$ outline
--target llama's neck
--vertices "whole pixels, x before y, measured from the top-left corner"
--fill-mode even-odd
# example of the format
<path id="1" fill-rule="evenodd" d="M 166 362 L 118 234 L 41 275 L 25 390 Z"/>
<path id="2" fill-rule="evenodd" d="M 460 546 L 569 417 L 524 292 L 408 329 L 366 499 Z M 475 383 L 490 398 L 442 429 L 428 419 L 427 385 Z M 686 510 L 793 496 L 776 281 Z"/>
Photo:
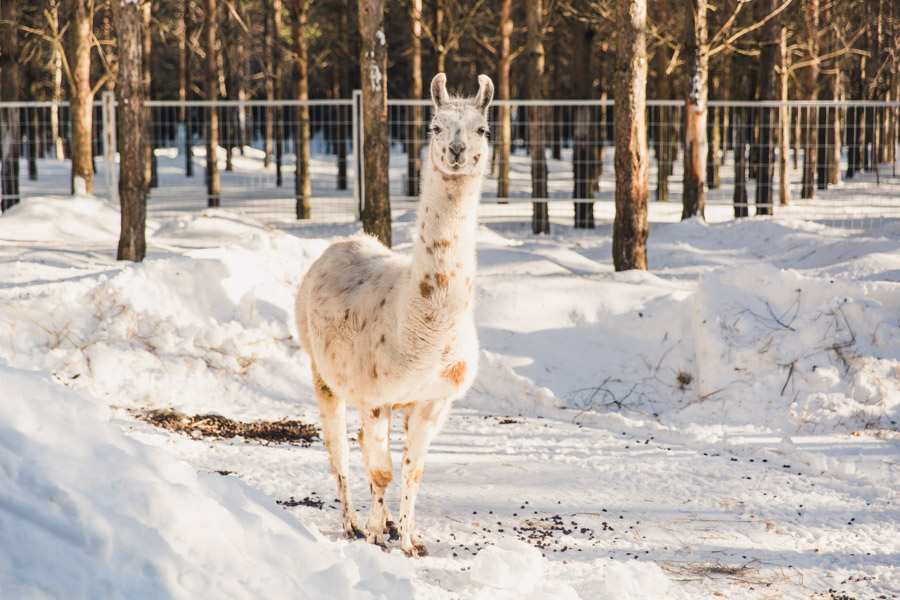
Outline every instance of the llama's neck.
<path id="1" fill-rule="evenodd" d="M 439 336 L 451 330 L 472 308 L 472 294 L 475 270 L 475 239 L 478 203 L 481 191 L 482 173 L 460 176 L 447 176 L 436 170 L 427 161 L 422 170 L 422 195 L 419 205 L 409 283 L 407 311 L 407 323 L 415 328 L 419 337 L 425 331 Z"/>

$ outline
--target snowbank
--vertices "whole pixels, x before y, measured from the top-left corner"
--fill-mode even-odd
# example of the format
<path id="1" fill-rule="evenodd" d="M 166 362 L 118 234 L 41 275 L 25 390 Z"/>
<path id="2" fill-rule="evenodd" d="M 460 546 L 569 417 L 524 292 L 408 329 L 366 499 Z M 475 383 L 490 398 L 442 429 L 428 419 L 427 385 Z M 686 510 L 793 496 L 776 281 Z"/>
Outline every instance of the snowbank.
<path id="1" fill-rule="evenodd" d="M 274 501 L 236 479 L 215 474 L 200 474 L 163 452 L 126 437 L 110 419 L 109 411 L 102 401 L 60 387 L 42 374 L 0 366 L 4 397 L 0 407 L 0 533 L 6 550 L 0 553 L 0 592 L 4 598 L 188 598 L 209 597 L 248 598 L 273 597 L 412 598 L 411 572 L 407 562 L 369 546 L 330 542 L 283 511 Z"/>

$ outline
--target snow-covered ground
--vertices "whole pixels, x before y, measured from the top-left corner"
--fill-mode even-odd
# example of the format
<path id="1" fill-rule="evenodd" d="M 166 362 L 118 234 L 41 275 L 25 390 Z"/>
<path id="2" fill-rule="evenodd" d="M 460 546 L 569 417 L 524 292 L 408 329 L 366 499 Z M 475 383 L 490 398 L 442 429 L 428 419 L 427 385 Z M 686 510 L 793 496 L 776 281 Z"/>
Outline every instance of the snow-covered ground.
<path id="1" fill-rule="evenodd" d="M 483 352 L 477 384 L 456 409 L 430 452 L 417 509 L 418 528 L 432 556 L 415 560 L 359 542 L 341 541 L 335 490 L 324 447 L 199 438 L 161 430 L 135 417 L 144 410 L 171 409 L 187 415 L 213 413 L 242 421 L 292 419 L 316 423 L 308 357 L 291 338 L 290 300 L 306 269 L 332 240 L 357 230 L 357 224 L 272 226 L 222 209 L 155 218 L 149 223 L 147 259 L 139 265 L 115 262 L 119 212 L 101 199 L 31 197 L 0 219 L 0 598 L 550 598 L 575 599 L 704 598 L 871 599 L 900 597 L 900 222 L 861 232 L 798 219 L 757 218 L 711 224 L 654 222 L 649 243 L 650 272 L 613 272 L 608 222 L 592 233 L 558 227 L 546 238 L 482 225 L 478 239 L 477 317 Z M 352 489 L 361 514 L 369 508 L 359 446 L 352 442 Z M 395 249 L 409 252 L 412 215 L 400 213 L 394 228 Z M 402 427 L 395 426 L 392 444 L 396 464 L 403 449 Z"/>

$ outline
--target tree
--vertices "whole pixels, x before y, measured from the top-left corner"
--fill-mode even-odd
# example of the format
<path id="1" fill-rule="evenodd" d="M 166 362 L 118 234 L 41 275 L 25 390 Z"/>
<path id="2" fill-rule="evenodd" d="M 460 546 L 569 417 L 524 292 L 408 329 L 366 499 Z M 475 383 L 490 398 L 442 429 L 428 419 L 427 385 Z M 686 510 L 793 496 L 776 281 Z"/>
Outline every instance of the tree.
<path id="1" fill-rule="evenodd" d="M 301 104 L 295 114 L 294 131 L 296 160 L 295 165 L 295 183 L 296 217 L 300 219 L 309 219 L 311 215 L 310 136 L 310 114 L 308 106 Z M 303 102 L 309 98 L 308 61 L 308 45 L 306 29 L 309 0 L 291 0 L 290 8 L 293 57 L 293 97 Z"/>
<path id="2" fill-rule="evenodd" d="M 819 43 L 819 0 L 804 0 L 804 17 L 807 54 L 806 65 L 803 70 L 802 77 L 802 86 L 804 98 L 809 101 L 815 101 L 817 97 L 817 90 Z M 807 107 L 804 111 L 804 157 L 801 188 L 801 198 L 813 198 L 815 188 L 818 130 L 816 122 L 816 112 Z"/>
<path id="3" fill-rule="evenodd" d="M 82 192 L 92 194 L 94 189 L 92 155 L 92 114 L 95 89 L 91 88 L 90 74 L 91 64 L 91 48 L 93 0 L 71 0 L 69 19 L 69 34 L 70 96 L 72 187 L 74 193 Z"/>
<path id="4" fill-rule="evenodd" d="M 113 16 L 118 37 L 118 81 L 116 85 L 120 163 L 119 190 L 121 214 L 121 230 L 117 254 L 118 260 L 142 261 L 146 251 L 145 231 L 146 213 L 146 201 L 149 184 L 145 167 L 147 161 L 146 148 L 148 144 L 145 117 L 145 87 L 143 77 L 142 25 L 144 14 L 141 4 L 128 0 L 112 0 Z"/>
<path id="5" fill-rule="evenodd" d="M 545 59 L 543 41 L 543 0 L 526 0 L 526 18 L 528 65 L 528 97 L 533 100 L 540 100 L 544 98 L 544 79 Z M 548 199 L 548 176 L 545 152 L 545 107 L 539 105 L 531 107 L 528 127 L 531 164 L 532 198 Z M 533 202 L 532 232 L 536 234 L 550 233 L 550 225 L 547 201 Z"/>
<path id="6" fill-rule="evenodd" d="M 757 172 L 757 182 L 755 199 L 757 215 L 773 215 L 773 157 L 774 153 L 772 108 L 762 107 L 759 111 L 759 162 Z M 769 19 L 760 27 L 759 42 L 761 46 L 758 76 L 758 99 L 764 101 L 774 99 L 774 71 L 778 42 L 775 36 L 776 28 L 776 19 Z M 776 0 L 763 0 L 758 5 L 760 17 L 774 13 L 776 6 Z"/>
<path id="7" fill-rule="evenodd" d="M 790 204 L 791 197 L 790 190 L 788 158 L 790 151 L 790 107 L 784 104 L 779 108 L 779 120 L 780 126 L 778 138 L 779 150 L 779 202 L 783 205 Z M 788 98 L 790 69 L 787 40 L 787 27 L 782 25 L 780 29 L 779 46 L 779 56 L 778 67 L 780 87 L 780 98 L 782 102 L 787 102 Z"/>
<path id="8" fill-rule="evenodd" d="M 407 171 L 406 196 L 417 196 L 419 192 L 419 176 L 421 169 L 422 132 L 422 108 L 418 106 L 411 106 L 408 110 L 406 147 L 407 153 Z M 422 25 L 422 0 L 410 0 L 410 9 L 409 14 L 411 25 L 409 70 L 410 74 L 409 99 L 417 100 L 421 98 L 423 93 L 422 74 L 422 51 L 421 47 Z"/>
<path id="9" fill-rule="evenodd" d="M 707 43 L 707 0 L 690 0 L 689 19 L 689 42 L 687 48 L 687 59 L 690 75 L 690 83 L 685 108 L 684 186 L 682 220 L 697 216 L 704 217 L 706 190 L 706 163 L 708 150 L 707 127 L 708 72 L 709 50 Z"/>
<path id="10" fill-rule="evenodd" d="M 501 0 L 499 14 L 499 38 L 497 52 L 497 95 L 499 100 L 510 100 L 510 67 L 511 63 L 510 40 L 513 28 L 513 23 L 511 17 L 511 8 L 512 0 Z M 500 105 L 499 110 L 499 134 L 496 142 L 498 146 L 497 159 L 498 179 L 497 198 L 509 198 L 509 163 L 512 131 L 511 124 L 511 107 L 507 105 Z"/>
<path id="11" fill-rule="evenodd" d="M 218 112 L 215 106 L 208 106 L 207 111 L 206 136 L 206 172 L 208 207 L 220 207 L 220 178 L 217 159 L 219 126 Z M 216 0 L 204 0 L 205 14 L 204 48 L 206 53 L 205 62 L 205 84 L 206 100 L 215 101 L 218 97 L 218 91 L 219 87 L 216 42 L 216 32 L 217 28 L 216 19 Z"/>
<path id="12" fill-rule="evenodd" d="M 649 160 L 646 134 L 646 100 L 647 66 L 646 31 L 647 7 L 645 0 L 616 0 L 617 35 L 614 85 L 615 153 L 616 188 L 615 193 L 615 216 L 613 232 L 613 260 L 616 271 L 635 269 L 647 269 L 646 244 L 648 233 L 648 174 Z"/>
<path id="13" fill-rule="evenodd" d="M 186 101 L 192 98 L 192 88 L 193 82 L 191 64 L 192 51 L 191 34 L 193 26 L 193 5 L 192 0 L 183 0 L 183 34 L 181 39 L 182 53 L 182 75 L 179 93 L 179 100 Z M 180 114 L 185 136 L 184 144 L 186 176 L 193 177 L 193 147 L 191 119 L 192 121 L 191 109 L 183 107 Z"/>
<path id="14" fill-rule="evenodd" d="M 359 12 L 359 29 L 361 40 L 359 61 L 362 93 L 363 144 L 362 153 L 364 204 L 362 218 L 364 231 L 376 237 L 387 247 L 391 247 L 391 220 L 389 190 L 389 145 L 387 125 L 387 47 L 384 31 L 384 0 L 358 0 Z"/>
<path id="15" fill-rule="evenodd" d="M 573 139 L 573 167 L 574 183 L 573 196 L 576 200 L 574 207 L 574 228 L 595 228 L 593 210 L 593 199 L 599 178 L 600 152 L 599 125 L 595 116 L 596 108 L 591 106 L 579 105 L 574 108 Z M 573 47 L 573 67 L 576 72 L 588 74 L 596 72 L 592 67 L 596 31 L 590 19 L 589 6 L 582 6 L 581 14 L 575 17 L 572 23 Z M 594 97 L 592 77 L 586 76 L 575 79 L 574 93 L 577 99 L 588 99 Z M 590 199 L 592 202 L 578 202 L 577 199 Z"/>
<path id="16" fill-rule="evenodd" d="M 19 202 L 19 163 L 20 149 L 19 108 L 5 108 L 0 111 L 0 158 L 2 158 L 2 183 L 0 183 L 0 208 L 3 212 Z M 0 101 L 17 101 L 19 88 L 19 66 L 18 15 L 18 0 L 2 0 L 0 7 Z"/>

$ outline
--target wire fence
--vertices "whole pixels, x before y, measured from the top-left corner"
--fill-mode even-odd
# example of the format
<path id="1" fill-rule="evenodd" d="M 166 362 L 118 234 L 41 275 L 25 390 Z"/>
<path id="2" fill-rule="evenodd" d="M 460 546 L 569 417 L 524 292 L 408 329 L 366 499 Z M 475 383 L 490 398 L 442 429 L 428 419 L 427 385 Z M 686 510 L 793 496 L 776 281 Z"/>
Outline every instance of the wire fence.
<path id="1" fill-rule="evenodd" d="M 888 219 L 900 219 L 900 178 L 897 173 L 900 102 L 723 102 L 711 101 L 707 110 L 706 219 L 712 222 L 759 214 L 808 219 L 857 228 L 874 227 Z M 216 111 L 219 122 L 217 156 L 221 182 L 220 205 L 273 222 L 295 220 L 304 191 L 297 186 L 298 156 L 309 156 L 311 223 L 331 223 L 358 220 L 365 195 L 357 153 L 361 128 L 358 94 L 351 100 L 178 102 L 152 101 L 146 105 L 152 170 L 148 212 L 152 217 L 206 208 L 207 122 L 210 111 Z M 615 195 L 613 101 L 543 101 L 495 101 L 490 113 L 494 158 L 484 188 L 480 220 L 494 227 L 530 227 L 535 212 L 542 209 L 555 227 L 586 227 L 613 220 Z M 0 104 L 0 139 L 4 150 L 0 170 L 4 206 L 35 195 L 66 195 L 72 191 L 70 157 L 71 129 L 68 103 Z M 684 162 L 685 102 L 654 100 L 647 104 L 648 180 L 651 221 L 675 221 L 680 219 Z M 415 205 L 431 110 L 429 101 L 388 100 L 391 204 L 397 214 Z M 117 198 L 117 160 L 114 128 L 115 100 L 109 95 L 95 104 L 93 114 L 94 194 L 112 200 Z"/>

